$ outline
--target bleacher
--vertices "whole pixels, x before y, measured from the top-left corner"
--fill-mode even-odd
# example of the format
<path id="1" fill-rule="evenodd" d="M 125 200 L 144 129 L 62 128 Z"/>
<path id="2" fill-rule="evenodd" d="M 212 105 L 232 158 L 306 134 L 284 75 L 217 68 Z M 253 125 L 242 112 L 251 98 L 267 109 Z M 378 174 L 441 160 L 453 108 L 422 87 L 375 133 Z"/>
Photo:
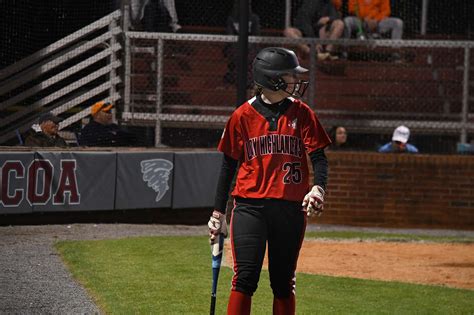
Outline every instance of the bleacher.
<path id="1" fill-rule="evenodd" d="M 402 63 L 397 63 L 390 60 L 392 50 L 385 48 L 369 48 L 357 46 L 348 48 L 348 58 L 344 60 L 321 62 L 317 64 L 316 79 L 313 83 L 315 99 L 313 103 L 308 99 L 304 100 L 313 105 L 322 120 L 332 124 L 341 124 L 350 127 L 352 131 L 371 132 L 390 131 L 402 121 L 418 133 L 433 134 L 458 134 L 462 106 L 463 84 L 463 65 L 464 51 L 460 48 L 405 48 L 401 49 Z M 163 78 L 161 83 L 162 101 L 161 114 L 214 115 L 230 115 L 236 105 L 236 87 L 223 81 L 229 59 L 223 55 L 224 42 L 174 41 L 166 40 L 164 46 L 163 65 L 161 71 Z M 151 40 L 137 40 L 133 42 L 135 51 L 132 58 L 131 73 L 131 99 L 135 113 L 155 113 L 157 89 L 159 83 L 156 79 L 157 67 L 156 42 Z M 221 128 L 224 120 L 214 121 L 205 120 L 202 124 L 198 121 L 191 122 L 188 126 L 208 128 Z M 302 60 L 302 66 L 311 67 L 308 60 Z M 173 121 L 168 121 L 168 125 L 173 125 Z M 471 111 L 474 106 L 471 98 Z M 470 121 L 474 121 L 471 114 Z M 182 122 L 175 122 L 181 126 Z"/>
<path id="2" fill-rule="evenodd" d="M 387 118 L 395 114 L 400 117 L 407 116 L 414 118 L 419 115 L 424 118 L 443 119 L 459 114 L 460 95 L 462 94 L 462 69 L 456 69 L 456 64 L 449 62 L 443 64 L 439 61 L 435 66 L 427 63 L 427 58 L 436 58 L 432 51 L 418 52 L 403 51 L 403 55 L 410 56 L 401 63 L 379 60 L 350 60 L 337 62 L 344 68 L 343 73 L 335 75 L 318 70 L 316 84 L 318 108 L 332 110 L 346 110 L 370 112 L 365 115 L 375 114 L 382 117 Z M 444 102 L 450 102 L 451 108 L 442 107 Z M 455 57 L 455 53 L 449 53 L 449 57 Z"/>
<path id="3" fill-rule="evenodd" d="M 25 53 L 25 59 L 1 70 L 0 143 L 16 144 L 16 134 L 28 130 L 41 112 L 51 111 L 65 119 L 60 126 L 62 132 L 74 132 L 81 126 L 91 104 L 100 99 L 107 99 L 117 104 L 117 118 L 125 124 L 133 126 L 147 125 L 158 130 L 163 127 L 221 128 L 237 105 L 235 83 L 224 80 L 231 58 L 224 52 L 226 46 L 233 45 L 225 35 L 225 21 L 230 9 L 230 2 L 208 10 L 214 3 L 207 0 L 198 4 L 178 3 L 183 34 L 130 32 L 133 23 L 119 9 L 88 25 L 84 25 L 91 17 L 83 11 L 82 17 L 71 30 L 81 28 L 61 39 L 53 34 L 54 27 L 60 29 L 65 15 L 58 13 L 57 20 L 51 20 L 52 29 L 47 31 L 50 45 L 26 56 L 29 45 L 25 41 L 6 43 L 5 48 L 12 51 Z M 402 63 L 394 63 L 390 55 L 397 49 L 390 45 L 377 45 L 376 41 L 367 45 L 347 45 L 348 57 L 344 60 L 311 63 L 302 59 L 302 64 L 312 70 L 314 80 L 304 100 L 315 109 L 325 126 L 345 125 L 352 134 L 388 134 L 400 123 L 408 125 L 415 135 L 421 134 L 433 136 L 441 135 L 459 139 L 461 134 L 470 141 L 474 133 L 474 96 L 473 43 L 465 41 L 470 35 L 459 28 L 467 23 L 457 20 L 439 30 L 452 35 L 438 34 L 419 35 L 417 20 L 400 15 L 406 22 L 406 38 L 420 40 L 420 45 L 404 40 L 401 44 Z M 262 36 L 249 44 L 255 51 L 265 46 L 297 44 L 283 41 L 282 30 L 288 8 L 276 7 L 278 14 L 267 11 L 264 3 L 254 2 L 254 8 L 261 18 Z M 396 6 L 404 13 L 421 5 L 405 3 Z M 23 12 L 34 14 L 34 7 L 24 3 L 15 16 Z M 23 27 L 23 22 L 11 20 L 12 29 Z M 466 69 L 464 57 L 469 50 L 471 55 Z M 35 40 L 34 32 L 29 32 L 25 27 L 26 34 Z M 72 5 L 66 8 L 77 14 L 77 9 Z M 300 2 L 296 2 L 290 11 L 294 13 Z M 435 12 L 430 12 L 430 18 L 436 20 Z M 146 128 L 146 134 L 152 134 L 151 128 Z M 314 39 L 304 39 L 315 45 Z M 248 98 L 254 92 L 248 89 Z M 153 145 L 150 136 L 147 145 Z M 251 53 L 249 63 L 254 59 Z"/>

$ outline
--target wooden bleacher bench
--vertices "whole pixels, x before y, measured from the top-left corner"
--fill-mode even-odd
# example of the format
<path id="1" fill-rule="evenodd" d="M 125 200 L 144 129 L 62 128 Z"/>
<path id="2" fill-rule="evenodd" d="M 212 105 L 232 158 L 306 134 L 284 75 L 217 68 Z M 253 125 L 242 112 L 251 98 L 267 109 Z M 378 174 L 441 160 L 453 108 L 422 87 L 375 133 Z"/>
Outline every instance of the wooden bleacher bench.
<path id="1" fill-rule="evenodd" d="M 182 25 L 181 33 L 200 34 L 215 34 L 226 35 L 226 29 L 223 25 L 222 27 L 214 26 L 190 25 L 189 25 Z M 276 37 L 283 36 L 283 29 L 266 28 L 262 28 L 261 33 L 262 36 L 274 36 Z"/>
<path id="2" fill-rule="evenodd" d="M 386 61 L 370 60 L 346 60 L 324 63 L 325 69 L 320 64 L 316 74 L 315 91 L 315 109 L 323 119 L 344 122 L 349 126 L 353 120 L 354 128 L 365 129 L 381 129 L 385 120 L 388 129 L 400 120 L 411 121 L 420 128 L 432 132 L 430 125 L 439 126 L 449 132 L 459 127 L 460 99 L 462 92 L 462 72 L 459 66 L 460 52 L 456 50 L 421 48 L 409 48 L 404 51 L 414 57 L 401 64 Z M 192 43 L 180 43 L 183 54 L 165 51 L 163 75 L 162 113 L 166 114 L 170 124 L 175 114 L 229 116 L 235 107 L 236 95 L 236 87 L 223 82 L 229 60 L 223 54 L 224 43 L 216 43 L 207 45 Z M 136 107 L 136 112 L 153 112 L 156 105 L 156 84 L 154 63 L 156 59 L 153 49 L 142 48 L 142 52 L 133 58 L 132 73 L 132 99 Z M 209 33 L 217 34 L 224 31 L 224 28 L 208 27 L 184 27 L 182 32 Z M 341 64 L 342 71 L 332 73 L 326 70 Z"/>

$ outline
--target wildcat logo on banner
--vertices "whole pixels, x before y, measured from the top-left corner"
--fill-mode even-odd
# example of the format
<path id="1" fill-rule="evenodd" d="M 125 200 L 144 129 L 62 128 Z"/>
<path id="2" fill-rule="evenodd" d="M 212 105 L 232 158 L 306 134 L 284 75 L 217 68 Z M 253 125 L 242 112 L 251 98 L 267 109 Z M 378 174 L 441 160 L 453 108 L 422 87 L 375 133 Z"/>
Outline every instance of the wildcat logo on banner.
<path id="1" fill-rule="evenodd" d="M 153 159 L 141 161 L 141 171 L 143 175 L 143 179 L 147 184 L 147 186 L 151 188 L 158 193 L 155 200 L 157 202 L 162 199 L 165 194 L 169 189 L 169 179 L 171 172 L 173 168 L 173 163 L 168 160 L 162 159 Z"/>
<path id="2" fill-rule="evenodd" d="M 75 205 L 80 204 L 80 194 L 77 181 L 76 168 L 76 160 L 60 160 L 59 179 L 57 183 L 57 187 L 53 187 L 53 176 L 56 171 L 52 163 L 48 160 L 36 159 L 26 166 L 20 161 L 16 160 L 6 160 L 1 167 L 0 180 L 1 187 L 0 196 L 0 204 L 6 207 L 18 207 L 25 198 L 30 205 L 45 205 L 52 199 L 52 205 Z M 18 183 L 26 179 L 26 190 L 19 187 Z"/>

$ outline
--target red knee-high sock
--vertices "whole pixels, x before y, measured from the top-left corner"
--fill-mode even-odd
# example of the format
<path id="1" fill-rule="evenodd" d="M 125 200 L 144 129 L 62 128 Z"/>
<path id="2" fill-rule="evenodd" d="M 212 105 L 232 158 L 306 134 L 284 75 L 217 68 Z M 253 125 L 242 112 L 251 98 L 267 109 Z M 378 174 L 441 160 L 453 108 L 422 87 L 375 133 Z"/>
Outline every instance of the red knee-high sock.
<path id="1" fill-rule="evenodd" d="M 248 315 L 250 314 L 251 306 L 251 296 L 242 293 L 237 291 L 231 291 L 231 292 L 227 309 L 227 315 Z"/>
<path id="2" fill-rule="evenodd" d="M 290 293 L 290 297 L 282 299 L 277 299 L 279 298 L 274 297 L 273 304 L 273 315 L 294 315 L 295 313 L 295 295 Z"/>

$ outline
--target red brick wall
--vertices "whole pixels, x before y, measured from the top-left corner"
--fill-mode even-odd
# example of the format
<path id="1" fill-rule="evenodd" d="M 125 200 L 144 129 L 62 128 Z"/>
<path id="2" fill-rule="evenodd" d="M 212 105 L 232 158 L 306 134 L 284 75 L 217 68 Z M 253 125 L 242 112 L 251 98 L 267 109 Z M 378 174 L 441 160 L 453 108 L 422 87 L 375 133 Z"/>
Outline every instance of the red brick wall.
<path id="1" fill-rule="evenodd" d="M 474 157 L 463 156 L 417 155 L 349 152 L 328 152 L 329 168 L 328 192 L 326 200 L 324 215 L 311 222 L 363 226 L 396 227 L 411 228 L 441 228 L 474 230 Z"/>

